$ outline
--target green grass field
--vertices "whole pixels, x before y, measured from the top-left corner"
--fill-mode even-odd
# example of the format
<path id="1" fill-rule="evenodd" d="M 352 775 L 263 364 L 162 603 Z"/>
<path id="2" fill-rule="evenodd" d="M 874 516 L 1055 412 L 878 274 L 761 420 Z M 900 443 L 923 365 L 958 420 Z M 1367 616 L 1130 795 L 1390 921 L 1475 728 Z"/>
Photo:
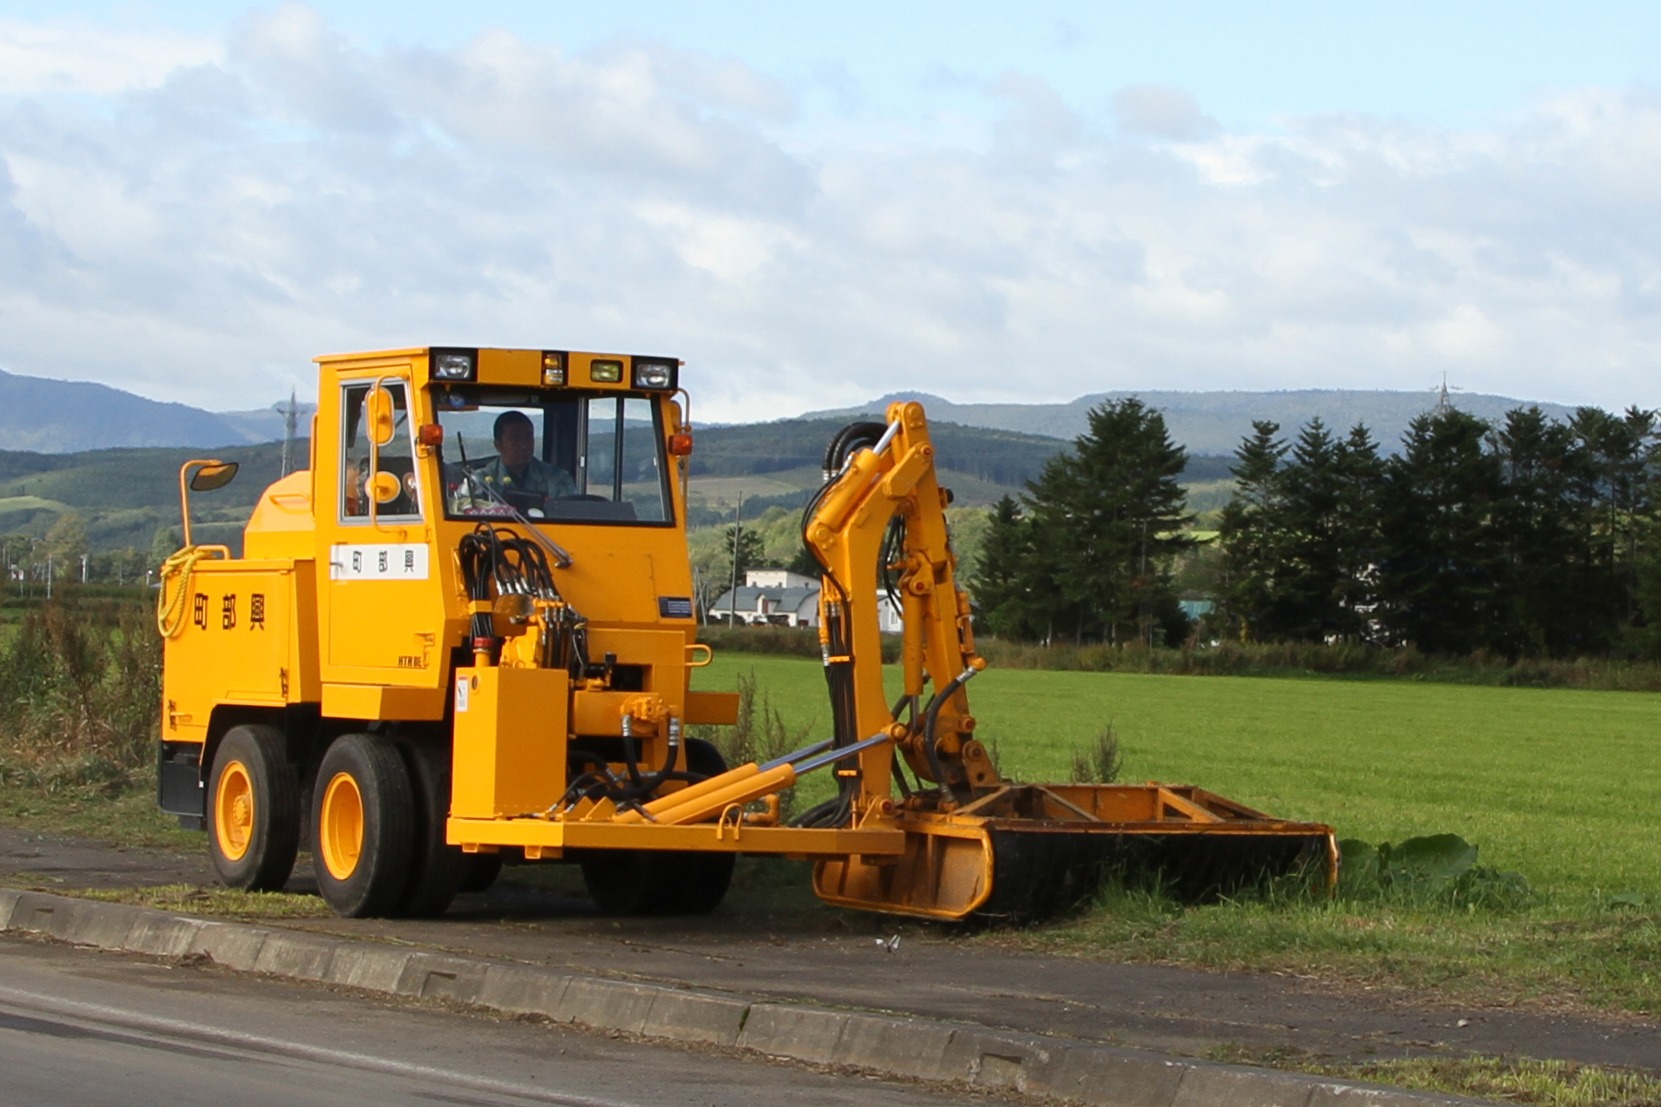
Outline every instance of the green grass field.
<path id="1" fill-rule="evenodd" d="M 1494 688 L 1408 682 L 1233 678 L 988 670 L 968 686 L 980 738 L 995 748 L 1004 776 L 1029 781 L 1065 780 L 1074 754 L 1112 723 L 1124 757 L 1123 780 L 1195 784 L 1279 816 L 1329 822 L 1341 835 L 1374 842 L 1442 832 L 1456 832 L 1481 848 L 1483 863 L 1523 872 L 1540 892 L 1567 907 L 1610 893 L 1636 892 L 1661 901 L 1661 696 L 1654 694 Z M 821 668 L 811 660 L 723 654 L 700 676 L 698 687 L 733 688 L 739 675 L 751 672 L 791 730 L 828 734 L 829 714 Z"/>
<path id="2" fill-rule="evenodd" d="M 980 737 L 993 747 L 1005 776 L 1035 782 L 1066 779 L 1074 756 L 1111 723 L 1124 758 L 1123 780 L 1195 784 L 1279 816 L 1330 822 L 1342 837 L 1377 842 L 1452 832 L 1481 848 L 1481 863 L 1523 873 L 1536 893 L 1530 902 L 1502 909 L 1422 902 L 1326 900 L 1183 906 L 1143 893 L 1109 890 L 1093 912 L 1027 931 L 983 934 L 979 939 L 1096 956 L 1299 973 L 1488 1003 L 1548 1002 L 1653 1013 L 1661 1008 L 1661 696 L 1655 694 L 1495 688 L 1413 682 L 1165 676 L 989 670 L 968 685 Z M 820 667 L 808 659 L 726 654 L 700 675 L 699 688 L 732 688 L 749 673 L 788 731 L 808 739 L 828 733 L 829 714 Z M 804 790 L 809 803 L 830 784 L 816 780 Z"/>

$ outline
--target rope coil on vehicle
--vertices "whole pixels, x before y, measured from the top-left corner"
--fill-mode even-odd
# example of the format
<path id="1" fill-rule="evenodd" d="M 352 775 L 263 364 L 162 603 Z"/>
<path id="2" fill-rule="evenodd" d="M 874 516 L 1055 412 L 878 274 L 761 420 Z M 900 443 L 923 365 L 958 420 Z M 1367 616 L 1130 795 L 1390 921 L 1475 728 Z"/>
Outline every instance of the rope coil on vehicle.
<path id="1" fill-rule="evenodd" d="M 196 562 L 208 557 L 213 548 L 193 545 L 178 550 L 164 561 L 160 569 L 157 602 L 157 627 L 163 638 L 172 638 L 184 624 L 185 598 L 189 592 L 189 582 Z M 172 597 L 168 597 L 168 581 L 176 574 L 179 578 L 179 587 Z"/>

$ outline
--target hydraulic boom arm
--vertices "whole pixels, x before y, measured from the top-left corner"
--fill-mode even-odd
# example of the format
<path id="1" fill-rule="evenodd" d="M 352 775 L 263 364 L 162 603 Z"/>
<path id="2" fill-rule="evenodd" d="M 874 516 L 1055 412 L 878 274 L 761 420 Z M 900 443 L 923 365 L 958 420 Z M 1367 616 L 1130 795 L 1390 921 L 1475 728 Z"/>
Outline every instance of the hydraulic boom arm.
<path id="1" fill-rule="evenodd" d="M 895 403 L 888 407 L 886 424 L 853 424 L 833 441 L 825 459 L 829 480 L 805 513 L 804 540 L 824 569 L 820 601 L 820 633 L 838 747 L 886 732 L 894 743 L 874 745 L 861 760 L 859 789 L 864 805 L 888 798 L 894 748 L 898 748 L 917 777 L 942 785 L 942 806 L 947 809 L 1001 783 L 989 758 L 972 736 L 974 723 L 962 685 L 985 665 L 974 647 L 969 599 L 959 588 L 945 514 L 950 494 L 937 483 L 933 446 L 922 407 L 916 403 Z M 883 685 L 880 605 L 896 602 L 903 630 L 901 689 L 892 702 Z"/>

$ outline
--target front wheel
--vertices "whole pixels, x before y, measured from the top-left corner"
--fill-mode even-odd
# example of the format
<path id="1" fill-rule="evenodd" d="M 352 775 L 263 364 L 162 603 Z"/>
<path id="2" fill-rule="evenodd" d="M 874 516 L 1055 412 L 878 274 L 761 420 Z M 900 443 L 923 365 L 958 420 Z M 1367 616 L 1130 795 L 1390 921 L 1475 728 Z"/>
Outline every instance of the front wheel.
<path id="1" fill-rule="evenodd" d="M 387 914 L 397 908 L 410 882 L 417 818 L 410 775 L 400 754 L 390 742 L 371 734 L 347 734 L 335 740 L 324 755 L 317 777 L 313 806 L 315 818 L 313 839 L 318 883 L 323 898 L 336 913 L 347 918 Z"/>
<path id="2" fill-rule="evenodd" d="M 581 858 L 582 872 L 590 896 L 603 913 L 617 915 L 699 915 L 713 912 L 725 897 L 732 879 L 736 856 L 727 852 L 679 852 L 632 850 L 594 851 Z M 725 773 L 727 766 L 718 749 L 708 742 L 696 738 L 686 741 L 687 770 L 698 779 Z"/>
<path id="3" fill-rule="evenodd" d="M 281 731 L 272 726 L 244 724 L 230 728 L 217 749 L 211 768 L 207 820 L 210 856 L 218 877 L 228 887 L 249 891 L 275 891 L 283 889 L 292 870 L 298 849 L 300 824 L 299 785 Z"/>

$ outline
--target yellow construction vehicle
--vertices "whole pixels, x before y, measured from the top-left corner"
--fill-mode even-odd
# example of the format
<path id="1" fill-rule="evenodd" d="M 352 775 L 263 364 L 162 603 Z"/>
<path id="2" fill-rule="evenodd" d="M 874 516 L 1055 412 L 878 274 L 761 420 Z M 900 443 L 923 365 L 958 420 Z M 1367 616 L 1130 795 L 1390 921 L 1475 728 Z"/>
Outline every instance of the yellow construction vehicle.
<path id="1" fill-rule="evenodd" d="M 975 735 L 964 684 L 983 668 L 955 567 L 926 419 L 918 404 L 892 404 L 883 423 L 853 423 L 829 445 L 826 482 L 804 513 L 804 538 L 823 566 L 820 630 L 834 723 L 826 740 L 768 763 L 731 767 L 688 727 L 734 722 L 738 697 L 689 687 L 711 650 L 698 642 L 685 525 L 691 427 L 677 359 L 573 351 L 430 347 L 324 357 L 308 467 L 267 488 L 247 524 L 242 554 L 190 542 L 190 495 L 231 479 L 232 465 L 193 460 L 179 474 L 186 545 L 166 563 L 158 609 L 166 653 L 158 780 L 160 807 L 206 833 L 214 867 L 226 884 L 243 889 L 280 889 L 308 840 L 323 898 L 343 916 L 442 913 L 460 887 L 486 884 L 502 855 L 579 863 L 592 897 L 608 912 L 707 912 L 723 899 L 739 852 L 811 859 L 816 893 L 836 905 L 940 919 L 1037 917 L 1075 900 L 1106 861 L 1158 854 L 1172 883 L 1205 893 L 1301 866 L 1330 881 L 1338 858 L 1330 827 L 1277 820 L 1193 787 L 1007 783 Z M 834 774 L 835 797 L 783 825 L 776 796 L 818 768 Z M 885 689 L 878 627 L 884 580 L 904 617 L 898 685 Z"/>

